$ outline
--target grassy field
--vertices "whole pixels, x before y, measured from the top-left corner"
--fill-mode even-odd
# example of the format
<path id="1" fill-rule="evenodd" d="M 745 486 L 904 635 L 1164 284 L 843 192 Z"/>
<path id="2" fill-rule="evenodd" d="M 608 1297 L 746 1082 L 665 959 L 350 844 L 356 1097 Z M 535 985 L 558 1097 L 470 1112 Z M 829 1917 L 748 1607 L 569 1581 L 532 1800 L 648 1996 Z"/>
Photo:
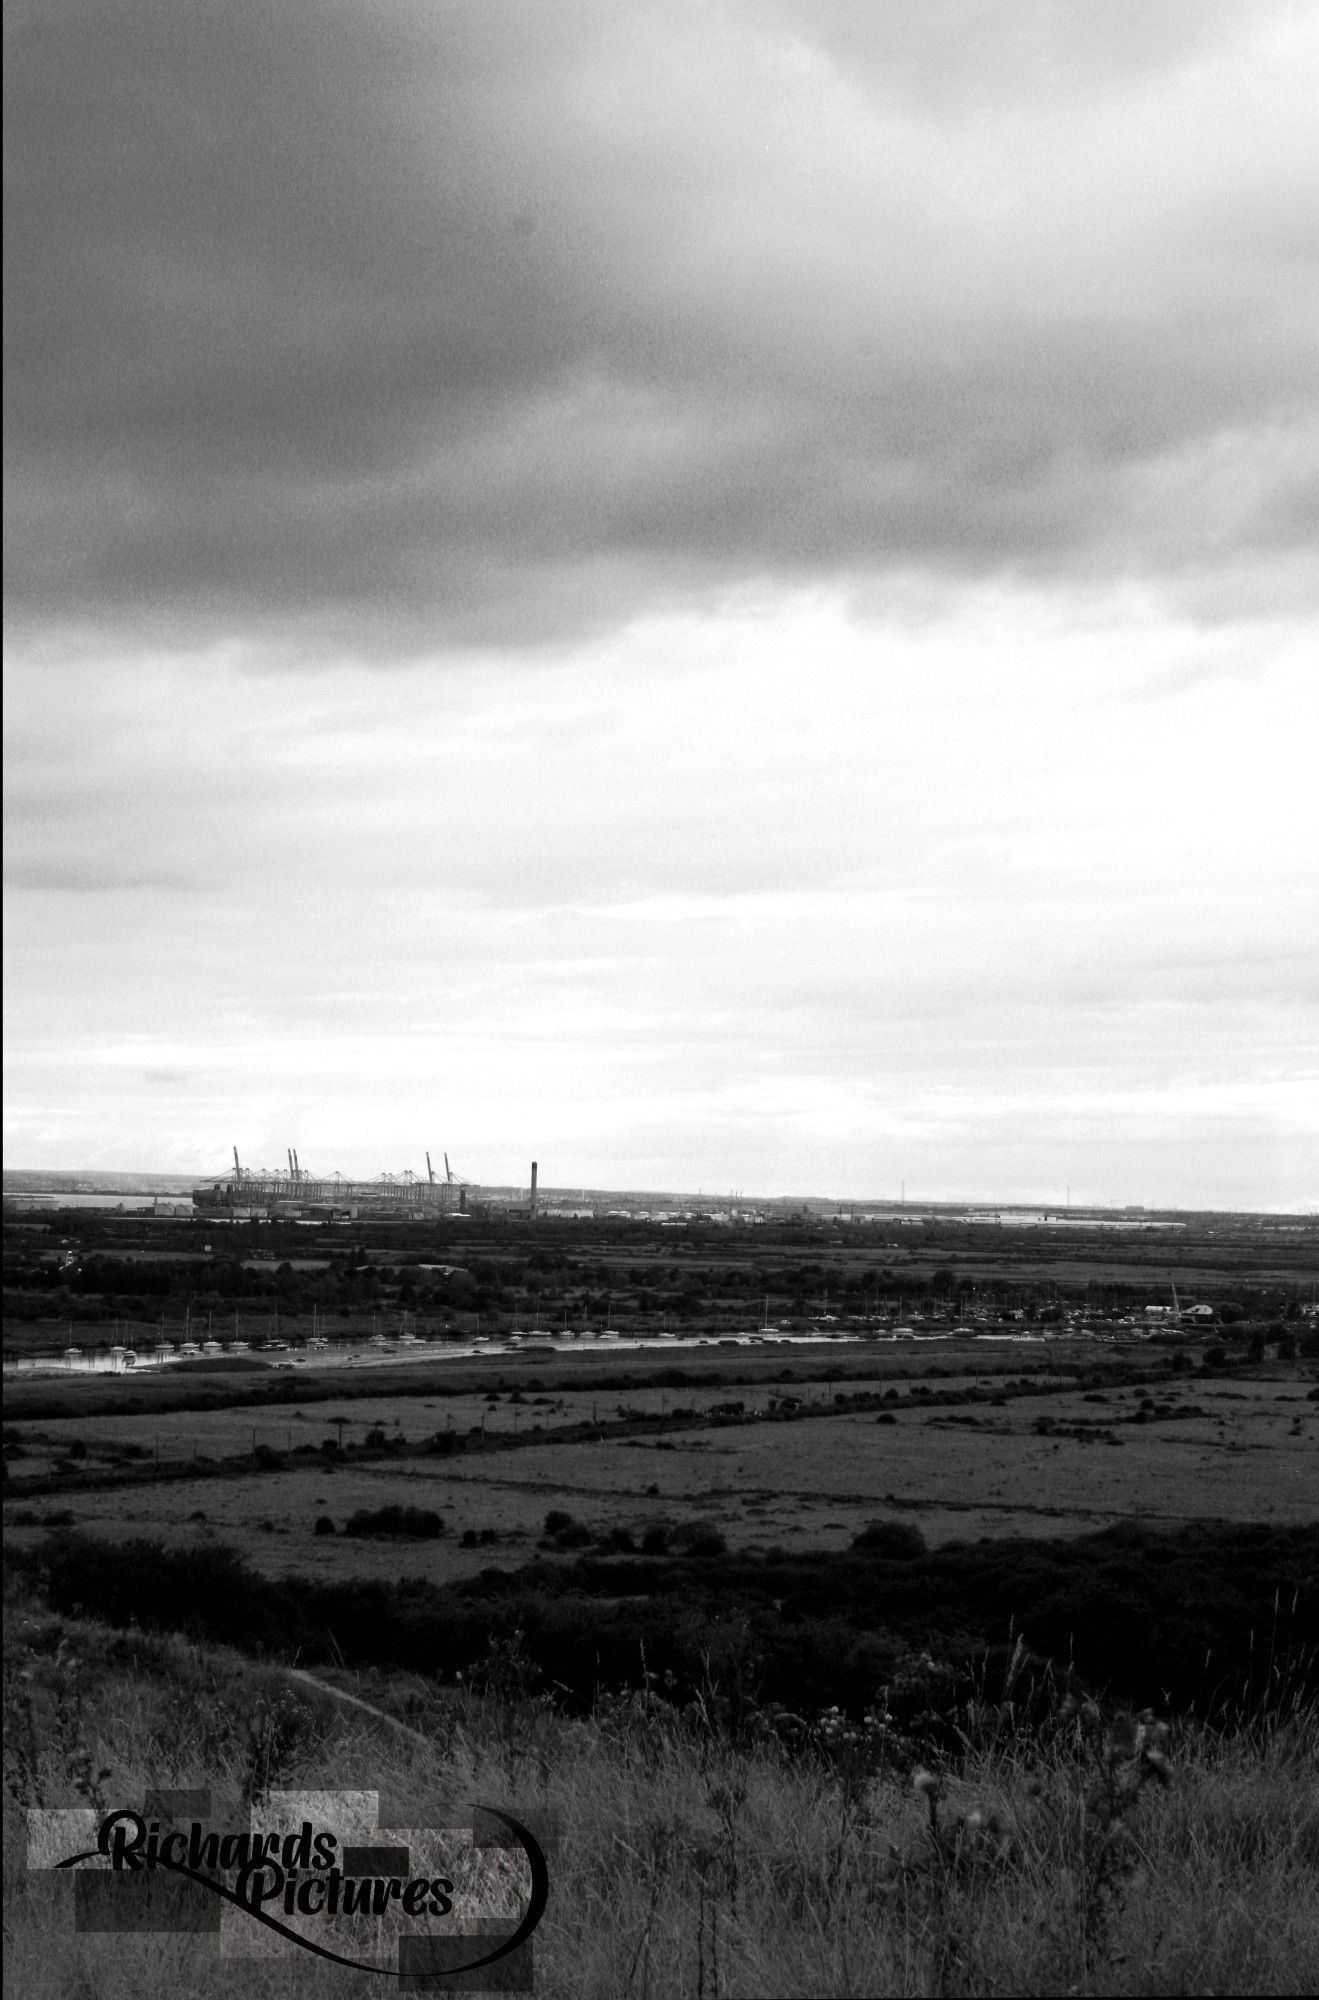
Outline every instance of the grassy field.
<path id="1" fill-rule="evenodd" d="M 734 1550 L 845 1548 L 868 1521 L 892 1515 L 919 1525 L 928 1543 L 1040 1533 L 1078 1534 L 1127 1518 L 1167 1525 L 1198 1519 L 1299 1524 L 1319 1518 L 1319 1406 L 1306 1400 L 1307 1383 L 1278 1373 L 1250 1379 L 1174 1378 L 1160 1385 L 1016 1394 L 1006 1402 L 928 1407 L 905 1388 L 881 1413 L 829 1414 L 834 1383 L 793 1383 L 812 1412 L 793 1422 L 746 1422 L 700 1429 L 676 1419 L 661 1434 L 577 1439 L 441 1459 L 424 1456 L 308 1463 L 154 1483 L 146 1460 L 136 1484 L 43 1497 L 25 1506 L 19 1484 L 6 1505 L 6 1530 L 20 1546 L 56 1518 L 92 1530 L 110 1525 L 174 1545 L 216 1537 L 240 1547 L 266 1574 L 371 1575 L 381 1567 L 380 1545 L 313 1532 L 322 1514 L 341 1526 L 355 1510 L 396 1502 L 438 1510 L 447 1526 L 441 1541 L 397 1544 L 384 1559 L 393 1571 L 445 1581 L 532 1559 L 549 1508 L 565 1508 L 598 1538 L 621 1526 L 638 1540 L 654 1524 L 716 1523 Z M 647 1390 L 610 1398 L 588 1392 L 489 1404 L 481 1398 L 388 1398 L 281 1413 L 278 1423 L 224 1410 L 169 1417 L 93 1418 L 24 1426 L 29 1452 L 13 1469 L 43 1471 L 57 1442 L 79 1436 L 95 1451 L 130 1442 L 149 1454 L 167 1430 L 169 1447 L 215 1458 L 250 1451 L 254 1438 L 282 1451 L 302 1439 L 317 1446 L 343 1414 L 350 1442 L 377 1424 L 416 1443 L 433 1430 L 488 1427 L 487 1435 L 616 1415 L 620 1409 L 707 1408 L 713 1394 Z M 993 1378 L 953 1377 L 939 1383 L 946 1392 L 995 1386 Z M 747 1410 L 767 1407 L 768 1392 L 746 1393 Z M 461 1538 L 485 1533 L 487 1541 L 464 1549 Z"/>
<path id="2" fill-rule="evenodd" d="M 173 1367 L 96 1376 L 82 1370 L 10 1375 L 5 1388 L 12 1418 L 143 1414 L 276 1399 L 283 1405 L 337 1399 L 454 1397 L 498 1388 L 606 1395 L 612 1390 L 740 1384 L 769 1387 L 793 1380 L 910 1380 L 966 1372 L 978 1375 L 1059 1374 L 1072 1370 L 1119 1367 L 1160 1354 L 1145 1343 L 1056 1337 L 1046 1342 L 970 1338 L 910 1341 L 773 1342 L 746 1346 L 705 1339 L 621 1349 L 602 1344 L 451 1354 L 442 1348 L 398 1349 L 347 1366 L 331 1351 L 279 1361 L 256 1355 L 193 1361 Z"/>
<path id="3" fill-rule="evenodd" d="M 992 1394 L 1004 1379 L 1061 1388 L 1097 1367 L 1092 1358 L 1057 1360 L 1051 1371 L 1022 1376 L 1017 1367 L 985 1365 L 986 1356 L 962 1353 L 935 1364 L 912 1367 L 803 1359 L 772 1371 L 750 1360 L 700 1368 L 628 1369 L 620 1358 L 611 1366 L 593 1368 L 584 1383 L 575 1370 L 558 1375 L 492 1363 L 438 1380 L 401 1369 L 314 1400 L 250 1407 L 225 1400 L 226 1390 L 192 1408 L 156 1408 L 148 1395 L 137 1409 L 105 1411 L 93 1386 L 81 1396 L 62 1385 L 56 1413 L 24 1420 L 22 1398 L 7 1399 L 6 1437 L 27 1447 L 30 1458 L 82 1441 L 94 1453 L 130 1444 L 163 1456 L 225 1456 L 253 1448 L 254 1440 L 287 1450 L 331 1434 L 357 1443 L 376 1425 L 416 1443 L 446 1428 L 462 1433 L 484 1425 L 490 1435 L 613 1420 L 628 1411 L 654 1416 L 688 1410 L 702 1417 L 722 1401 L 742 1400 L 748 1413 L 766 1413 L 772 1401 L 792 1396 L 815 1408 L 852 1387 L 894 1387 L 904 1396 L 920 1383 L 959 1394 L 979 1387 Z M 10 1474 L 20 1478 L 29 1467 L 18 1459 Z M 1123 1367 L 1123 1362 L 1101 1359 L 1097 1369 Z"/>
<path id="4" fill-rule="evenodd" d="M 678 2000 L 678 1996 L 1018 1994 L 1309 1993 L 1319 1952 L 1319 1817 L 1313 1780 L 1319 1737 L 1314 1709 L 1295 1706 L 1223 1739 L 1186 1724 L 1149 1732 L 1125 1716 L 1058 1709 L 1038 1737 L 1014 1734 L 1001 1707 L 967 1714 L 967 1744 L 955 1760 L 918 1769 L 918 1745 L 881 1733 L 858 1737 L 825 1718 L 792 1751 L 754 1726 L 726 1727 L 713 1698 L 677 1711 L 655 1697 L 612 1700 L 577 1722 L 555 1713 L 511 1656 L 491 1664 L 484 1691 L 440 1690 L 414 1677 L 322 1675 L 318 1686 L 229 1651 L 57 1617 L 24 1600 L 6 1617 L 5 1907 L 7 1971 L 24 2000 L 177 2000 L 178 1995 L 368 1994 L 379 1981 L 309 1961 L 225 1964 L 202 1938 L 78 1936 L 60 1915 L 51 1878 L 25 1868 L 24 1808 L 32 1803 L 109 1810 L 160 1786 L 203 1787 L 241 1819 L 281 1790 L 359 1787 L 390 1797 L 398 1824 L 428 1826 L 437 1799 L 495 1801 L 537 1823 L 548 1848 L 550 1903 L 533 1945 L 540 2000 Z"/>

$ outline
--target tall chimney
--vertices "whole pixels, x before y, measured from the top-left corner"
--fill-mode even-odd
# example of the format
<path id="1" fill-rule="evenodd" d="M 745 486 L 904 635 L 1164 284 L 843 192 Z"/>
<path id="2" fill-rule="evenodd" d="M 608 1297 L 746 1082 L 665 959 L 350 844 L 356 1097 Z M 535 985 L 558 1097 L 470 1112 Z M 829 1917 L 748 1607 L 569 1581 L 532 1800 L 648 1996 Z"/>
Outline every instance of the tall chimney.
<path id="1" fill-rule="evenodd" d="M 533 1161 L 531 1165 L 530 1208 L 530 1219 L 534 1222 L 538 1215 L 538 1202 L 537 1179 L 538 1171 L 537 1162 Z"/>

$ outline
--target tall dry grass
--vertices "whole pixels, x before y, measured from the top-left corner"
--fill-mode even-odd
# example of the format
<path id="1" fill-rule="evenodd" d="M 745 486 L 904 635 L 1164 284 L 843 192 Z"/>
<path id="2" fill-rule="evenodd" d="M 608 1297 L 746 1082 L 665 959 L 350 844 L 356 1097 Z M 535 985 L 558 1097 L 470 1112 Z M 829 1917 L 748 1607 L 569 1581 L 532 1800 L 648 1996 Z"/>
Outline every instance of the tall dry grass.
<path id="1" fill-rule="evenodd" d="M 962 1754 L 945 1768 L 914 1771 L 877 1716 L 867 1731 L 827 1716 L 787 1744 L 751 1712 L 734 1728 L 714 1697 L 677 1714 L 657 1690 L 601 1703 L 591 1720 L 565 1720 L 537 1690 L 514 1645 L 492 1654 L 476 1688 L 440 1690 L 418 1679 L 342 1679 L 357 1701 L 230 1652 L 51 1616 L 31 1604 L 12 1607 L 5 1647 L 5 1897 L 8 1977 L 24 2000 L 381 1992 L 380 1980 L 323 1967 L 229 1966 L 185 1938 L 77 1938 L 53 1900 L 65 1891 L 24 1869 L 25 1805 L 136 1803 L 147 1786 L 205 1786 L 230 1810 L 280 1787 L 374 1787 L 401 1801 L 413 1824 L 425 1824 L 436 1800 L 501 1802 L 547 1827 L 552 1899 L 535 1941 L 537 1993 L 569 2000 L 799 1994 L 1312 1992 L 1319 1960 L 1319 1721 L 1312 1706 L 1284 1699 L 1224 1737 L 1060 1704 L 1043 1736 L 1019 1733 L 1008 1701 L 969 1716 Z"/>

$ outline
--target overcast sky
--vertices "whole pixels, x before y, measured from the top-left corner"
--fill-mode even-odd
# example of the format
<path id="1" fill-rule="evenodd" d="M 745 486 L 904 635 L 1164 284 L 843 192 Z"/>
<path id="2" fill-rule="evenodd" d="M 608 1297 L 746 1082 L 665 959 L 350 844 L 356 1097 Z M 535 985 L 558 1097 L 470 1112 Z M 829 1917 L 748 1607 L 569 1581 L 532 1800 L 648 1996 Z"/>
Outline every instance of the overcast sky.
<path id="1" fill-rule="evenodd" d="M 6 1164 L 222 1171 L 229 1152 L 329 1171 L 423 1170 L 426 1146 L 471 1179 L 633 1187 L 1120 1202 L 1289 1208 L 1319 1205 L 1319 7 L 1299 0 L 665 0 L 665 5 L 39 0 L 5 10 Z"/>

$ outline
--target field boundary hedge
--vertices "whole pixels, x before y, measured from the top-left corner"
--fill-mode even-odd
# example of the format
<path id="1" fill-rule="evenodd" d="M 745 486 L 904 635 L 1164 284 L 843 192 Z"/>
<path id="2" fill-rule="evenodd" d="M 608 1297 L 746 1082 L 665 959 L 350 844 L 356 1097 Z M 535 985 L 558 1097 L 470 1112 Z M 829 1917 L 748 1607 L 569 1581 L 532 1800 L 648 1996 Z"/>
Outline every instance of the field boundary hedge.
<path id="1" fill-rule="evenodd" d="M 62 1531 L 5 1559 L 40 1588 L 55 1611 L 173 1631 L 278 1657 L 395 1667 L 452 1678 L 516 1633 L 543 1680 L 570 1706 L 587 1707 L 601 1690 L 638 1687 L 646 1675 L 671 1675 L 676 1686 L 695 1690 L 714 1664 L 761 1699 L 818 1711 L 833 1704 L 860 1715 L 911 1654 L 927 1649 L 969 1671 L 1018 1637 L 1056 1673 L 1132 1704 L 1219 1720 L 1319 1691 L 1319 1535 L 1316 1530 L 1202 1523 L 1168 1534 L 1128 1525 L 1078 1539 L 982 1542 L 900 1554 L 882 1546 L 831 1555 L 590 1555 L 570 1564 L 498 1570 L 447 1587 L 408 1577 L 332 1580 L 263 1577 L 231 1547 L 209 1541 L 186 1550 Z"/>

